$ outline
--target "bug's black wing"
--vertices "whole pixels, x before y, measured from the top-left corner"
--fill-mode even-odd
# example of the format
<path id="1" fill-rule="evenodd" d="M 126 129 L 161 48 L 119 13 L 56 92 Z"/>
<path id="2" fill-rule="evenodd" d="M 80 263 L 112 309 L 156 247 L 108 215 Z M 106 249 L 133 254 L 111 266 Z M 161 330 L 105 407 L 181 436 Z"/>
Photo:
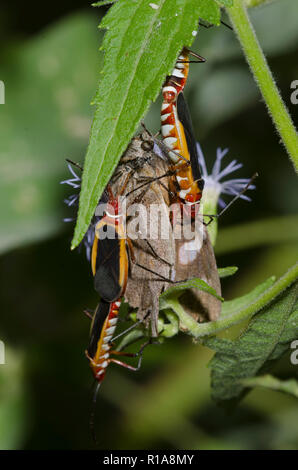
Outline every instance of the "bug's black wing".
<path id="1" fill-rule="evenodd" d="M 99 339 L 103 328 L 104 323 L 109 313 L 110 309 L 110 303 L 101 300 L 94 314 L 92 322 L 90 338 L 88 347 L 87 351 L 89 356 L 92 358 L 95 356 Z"/>
<path id="2" fill-rule="evenodd" d="M 183 94 L 184 93 L 180 92 L 177 99 L 177 111 L 179 120 L 183 126 L 187 143 L 188 148 L 190 155 L 190 159 L 193 176 L 194 180 L 199 180 L 202 178 L 199 163 L 196 142 L 193 129 L 192 122 L 189 110 Z M 197 182 L 201 190 L 203 188 L 203 180 Z"/>
<path id="3" fill-rule="evenodd" d="M 115 233 L 115 239 L 107 238 L 103 239 L 102 238 L 98 244 L 96 262 L 96 272 L 94 278 L 94 286 L 101 298 L 108 302 L 116 301 L 120 296 L 122 288 L 119 284 L 120 268 L 120 245 L 117 233 Z"/>

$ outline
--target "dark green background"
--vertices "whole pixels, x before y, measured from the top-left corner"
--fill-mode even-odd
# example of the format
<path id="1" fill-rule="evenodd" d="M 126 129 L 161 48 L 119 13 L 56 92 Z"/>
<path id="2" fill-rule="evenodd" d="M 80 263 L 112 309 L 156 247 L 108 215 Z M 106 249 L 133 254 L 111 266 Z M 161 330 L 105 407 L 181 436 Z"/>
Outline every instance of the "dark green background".
<path id="1" fill-rule="evenodd" d="M 103 10 L 93 9 L 88 2 L 76 1 L 42 5 L 31 2 L 10 2 L 2 0 L 0 10 L 0 78 L 6 84 L 6 104 L 0 106 L 0 202 L 1 218 L 0 251 L 1 300 L 0 335 L 6 346 L 6 365 L 0 366 L 0 449 L 70 449 L 93 448 L 88 426 L 91 397 L 92 377 L 83 353 L 88 341 L 89 321 L 82 313 L 85 307 L 94 308 L 97 301 L 88 264 L 82 254 L 69 252 L 72 226 L 63 225 L 62 218 L 69 215 L 62 199 L 72 192 L 58 183 L 69 175 L 64 158 L 83 162 L 92 114 L 91 100 L 96 89 L 98 73 L 103 60 L 97 50 L 102 37 L 97 28 Z M 218 146 L 231 148 L 226 161 L 236 158 L 245 165 L 235 176 L 250 177 L 256 170 L 260 174 L 251 204 L 241 201 L 234 205 L 220 222 L 218 267 L 239 265 L 239 273 L 223 282 L 223 296 L 229 299 L 245 293 L 272 274 L 280 277 L 297 258 L 298 249 L 294 234 L 287 231 L 287 224 L 281 225 L 282 218 L 296 213 L 297 191 L 294 171 L 281 144 L 232 32 L 222 27 L 201 29 L 192 48 L 208 59 L 206 64 L 192 65 L 186 93 L 197 133 L 210 168 Z M 150 346 L 145 352 L 142 370 L 136 374 L 111 366 L 98 398 L 97 409 L 97 431 L 100 447 L 111 449 L 161 448 L 214 449 L 292 449 L 298 446 L 298 405 L 295 399 L 279 393 L 260 390 L 252 391 L 231 415 L 210 401 L 209 371 L 206 367 L 212 351 L 194 344 L 188 336 L 180 335 L 160 346 Z M 285 0 L 252 12 L 252 19 L 278 85 L 296 124 L 298 108 L 290 103 L 291 82 L 298 79 L 298 9 L 296 0 Z M 249 249 L 233 251 L 233 232 L 225 239 L 226 227 L 265 219 L 275 217 L 276 242 L 266 243 L 266 230 L 262 232 L 262 243 L 254 244 Z M 159 103 L 154 105 L 145 120 L 153 131 L 159 128 Z M 298 372 L 286 357 L 278 366 L 279 375 L 285 378 Z M 244 227 L 242 232 L 243 244 L 248 236 Z"/>

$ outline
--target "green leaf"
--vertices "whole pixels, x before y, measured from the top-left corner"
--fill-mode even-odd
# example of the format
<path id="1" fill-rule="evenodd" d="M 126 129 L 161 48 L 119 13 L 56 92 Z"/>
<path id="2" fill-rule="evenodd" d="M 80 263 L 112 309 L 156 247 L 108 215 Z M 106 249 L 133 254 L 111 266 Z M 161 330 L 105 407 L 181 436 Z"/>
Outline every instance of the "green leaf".
<path id="1" fill-rule="evenodd" d="M 229 7 L 227 6 L 232 6 L 233 4 L 233 0 L 216 0 L 219 5 Z"/>
<path id="2" fill-rule="evenodd" d="M 6 83 L 6 104 L 0 106 L 0 207 L 1 217 L 0 252 L 52 236 L 64 227 L 63 220 L 63 198 L 67 193 L 65 187 L 58 182 L 67 178 L 68 172 L 65 162 L 67 157 L 79 162 L 87 143 L 92 116 L 90 102 L 96 84 L 95 77 L 101 61 L 96 48 L 101 36 L 96 31 L 96 24 L 91 15 L 80 12 L 52 26 L 40 34 L 35 35 L 33 39 L 15 46 L 1 63 L 1 79 Z"/>
<path id="3" fill-rule="evenodd" d="M 112 4 L 117 2 L 119 0 L 100 0 L 97 2 L 92 4 L 93 7 L 101 7 L 103 6 Z"/>
<path id="4" fill-rule="evenodd" d="M 239 399 L 248 389 L 240 382 L 244 379 L 253 377 L 268 369 L 272 365 L 273 359 L 277 360 L 280 356 L 281 351 L 279 346 L 284 334 L 288 329 L 287 322 L 289 322 L 293 331 L 291 315 L 296 314 L 294 309 L 298 296 L 298 284 L 297 282 L 283 292 L 253 318 L 246 330 L 237 340 L 233 341 L 225 339 L 211 338 L 205 343 L 217 352 L 210 362 L 212 387 L 212 396 L 217 401 L 223 401 Z M 297 325 L 293 332 L 297 338 L 298 330 Z M 279 354 L 275 354 L 278 349 Z"/>
<path id="5" fill-rule="evenodd" d="M 219 25 L 220 23 L 220 10 L 218 7 L 217 3 L 216 3 L 212 1 L 210 2 L 201 2 L 200 15 L 200 19 L 206 21 L 211 24 L 215 25 Z"/>
<path id="6" fill-rule="evenodd" d="M 107 30 L 102 47 L 105 52 L 105 61 L 95 102 L 97 107 L 92 126 L 90 140 L 85 160 L 77 223 L 72 244 L 72 249 L 78 245 L 87 229 L 99 199 L 115 168 L 122 154 L 126 148 L 151 102 L 156 99 L 166 75 L 170 72 L 182 47 L 191 45 L 196 33 L 201 13 L 207 21 L 215 21 L 214 14 L 219 8 L 214 1 L 206 0 L 156 0 L 153 4 L 146 0 L 133 1 L 120 0 L 111 7 L 99 27 Z"/>
<path id="7" fill-rule="evenodd" d="M 212 295 L 220 300 L 224 299 L 218 295 L 215 290 L 211 287 L 204 281 L 200 279 L 194 278 L 184 282 L 179 283 L 167 289 L 160 297 L 160 308 L 162 309 L 167 307 L 167 303 L 168 299 L 177 298 L 181 296 L 186 290 L 193 288 L 206 292 Z"/>
<path id="8" fill-rule="evenodd" d="M 298 381 L 294 379 L 281 380 L 269 374 L 267 374 L 262 376 L 244 379 L 240 382 L 246 387 L 261 387 L 290 394 L 298 398 Z"/>
<path id="9" fill-rule="evenodd" d="M 223 278 L 231 276 L 237 272 L 238 271 L 238 267 L 232 266 L 231 267 L 219 268 L 218 269 L 218 273 L 220 278 Z"/>

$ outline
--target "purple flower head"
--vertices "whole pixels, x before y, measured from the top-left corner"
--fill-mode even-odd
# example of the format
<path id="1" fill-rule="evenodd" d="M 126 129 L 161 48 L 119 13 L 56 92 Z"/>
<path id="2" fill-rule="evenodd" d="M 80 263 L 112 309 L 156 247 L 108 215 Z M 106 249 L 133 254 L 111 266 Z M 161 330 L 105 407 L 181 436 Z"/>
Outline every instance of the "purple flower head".
<path id="1" fill-rule="evenodd" d="M 76 220 L 78 207 L 79 197 L 81 186 L 81 178 L 76 173 L 72 165 L 68 162 L 68 168 L 72 176 L 72 177 L 68 179 L 61 182 L 60 184 L 66 184 L 77 190 L 77 193 L 73 194 L 64 200 L 64 203 L 69 207 L 75 207 L 75 213 L 73 217 L 64 218 L 63 221 L 66 222 L 73 222 Z M 85 247 L 87 260 L 90 261 L 91 259 L 91 252 L 94 239 L 95 227 L 97 221 L 93 218 L 83 239 L 81 243 L 79 249 L 83 244 Z"/>
<path id="2" fill-rule="evenodd" d="M 251 178 L 236 178 L 223 181 L 221 180 L 244 166 L 236 160 L 232 160 L 225 168 L 221 169 L 222 160 L 228 152 L 228 149 L 217 148 L 216 159 L 210 174 L 208 175 L 206 163 L 200 144 L 197 143 L 198 158 L 202 173 L 202 176 L 205 182 L 204 191 L 212 193 L 216 197 L 218 198 L 218 203 L 221 208 L 223 208 L 227 205 L 219 195 L 224 194 L 234 196 L 238 195 L 245 187 L 249 182 Z M 252 199 L 243 193 L 239 198 L 249 201 Z M 250 185 L 248 189 L 255 189 L 255 185 Z"/>

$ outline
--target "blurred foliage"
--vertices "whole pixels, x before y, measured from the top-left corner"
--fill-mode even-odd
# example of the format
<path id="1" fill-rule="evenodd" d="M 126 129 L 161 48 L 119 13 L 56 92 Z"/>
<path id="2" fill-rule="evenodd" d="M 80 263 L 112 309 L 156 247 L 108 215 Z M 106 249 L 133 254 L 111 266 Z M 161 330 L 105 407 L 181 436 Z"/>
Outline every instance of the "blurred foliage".
<path id="1" fill-rule="evenodd" d="M 26 441 L 26 434 L 30 428 L 30 417 L 28 411 L 30 407 L 29 402 L 30 399 L 27 392 L 25 384 L 24 363 L 24 354 L 7 348 L 5 348 L 5 364 L 1 365 L 0 384 L 0 437 L 1 449 L 10 449 L 21 448 Z"/>
<path id="2" fill-rule="evenodd" d="M 25 45 L 21 44 L 2 61 L 1 78 L 6 85 L 6 104 L 0 108 L 1 149 L 0 157 L 1 173 L 0 180 L 2 195 L 0 205 L 2 220 L 0 236 L 0 252 L 38 239 L 45 238 L 61 229 L 61 201 L 64 192 L 56 184 L 63 176 L 65 165 L 65 157 L 81 155 L 86 144 L 91 123 L 91 110 L 90 103 L 95 85 L 100 56 L 96 46 L 99 42 L 100 37 L 96 32 L 96 24 L 90 15 L 75 15 L 41 34 L 38 39 L 28 41 Z M 82 42 L 86 47 L 81 47 Z"/>
<path id="3" fill-rule="evenodd" d="M 29 5 L 21 6 L 17 19 L 14 4 L 4 1 L 2 5 L 1 26 L 0 79 L 6 83 L 6 104 L 0 107 L 1 213 L 2 217 L 0 241 L 1 303 L 0 339 L 5 342 L 7 354 L 6 365 L 0 365 L 0 448 L 51 449 L 77 449 L 93 447 L 88 428 L 93 380 L 84 354 L 88 339 L 89 323 L 82 313 L 84 308 L 97 305 L 89 267 L 83 255 L 69 252 L 72 228 L 61 223 L 64 212 L 62 201 L 68 194 L 59 181 L 68 177 L 64 158 L 82 161 L 88 141 L 92 110 L 89 104 L 93 97 L 101 59 L 98 49 L 101 37 L 97 27 L 100 10 L 88 8 L 66 17 L 76 7 L 86 7 L 86 2 L 76 2 L 56 8 L 52 5 L 38 13 Z M 228 299 L 246 294 L 267 277 L 282 275 L 297 258 L 298 248 L 296 233 L 297 185 L 291 165 L 286 158 L 232 32 L 222 26 L 206 29 L 201 27 L 193 48 L 208 59 L 206 64 L 192 65 L 187 93 L 196 132 L 212 167 L 217 146 L 226 147 L 245 165 L 238 177 L 246 177 L 258 171 L 260 175 L 252 202 L 238 201 L 219 223 L 218 266 L 239 266 L 237 273 L 222 280 L 224 298 Z M 213 354 L 207 347 L 191 343 L 189 337 L 181 334 L 158 345 L 149 346 L 145 351 L 142 370 L 136 374 L 111 366 L 98 398 L 97 409 L 97 430 L 100 447 L 110 449 L 164 448 L 213 449 L 298 449 L 298 406 L 296 397 L 258 387 L 248 394 L 230 415 L 210 400 L 210 371 L 206 366 Z M 297 58 L 297 0 L 283 0 L 249 11 L 282 94 L 296 123 L 298 108 L 290 103 L 290 83 L 298 77 Z M 282 381 L 297 375 L 297 367 L 290 363 L 290 353 L 275 365 L 272 375 Z M 159 128 L 160 99 L 151 108 L 146 119 L 147 126 L 153 131 Z M 242 324 L 221 335 L 226 339 L 239 334 L 247 326 Z"/>

